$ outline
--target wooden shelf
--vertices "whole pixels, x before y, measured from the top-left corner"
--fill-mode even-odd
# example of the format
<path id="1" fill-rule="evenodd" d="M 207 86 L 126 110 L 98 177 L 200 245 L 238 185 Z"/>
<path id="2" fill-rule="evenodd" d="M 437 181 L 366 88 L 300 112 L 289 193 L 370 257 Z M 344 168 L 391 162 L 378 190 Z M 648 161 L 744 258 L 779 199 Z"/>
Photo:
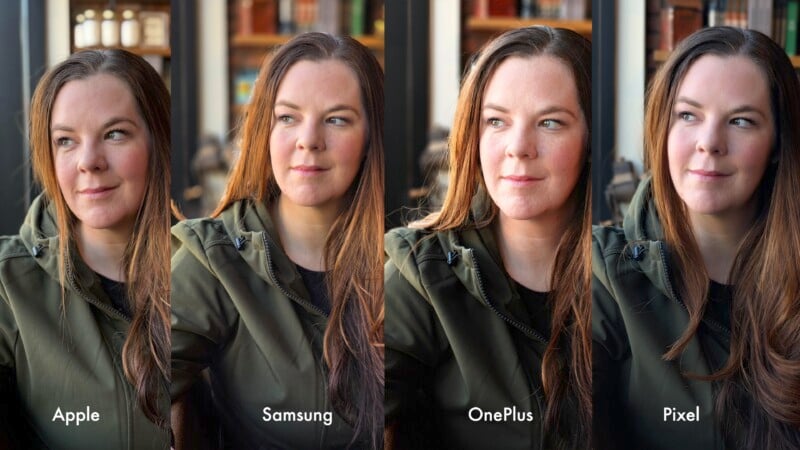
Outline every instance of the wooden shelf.
<path id="1" fill-rule="evenodd" d="M 73 53 L 77 51 L 86 49 L 101 50 L 115 48 L 122 49 L 137 55 L 141 56 L 150 55 L 154 55 L 166 57 L 171 57 L 171 48 L 160 48 L 122 47 L 104 47 L 98 46 L 96 47 L 87 47 L 79 49 L 72 49 Z"/>
<path id="2" fill-rule="evenodd" d="M 269 47 L 283 44 L 290 40 L 295 35 L 275 34 L 251 34 L 249 35 L 236 35 L 232 36 L 230 46 L 237 48 L 254 48 Z M 354 36 L 354 38 L 368 48 L 375 50 L 384 50 L 384 41 L 383 36 L 373 35 L 364 35 L 362 36 Z"/>
<path id="3" fill-rule="evenodd" d="M 500 32 L 516 28 L 539 25 L 564 28 L 570 29 L 586 37 L 591 37 L 592 31 L 592 20 L 568 20 L 537 18 L 526 19 L 513 17 L 495 17 L 483 18 L 469 17 L 466 24 L 467 30 L 477 32 Z"/>
<path id="4" fill-rule="evenodd" d="M 670 51 L 664 50 L 653 50 L 653 61 L 658 63 L 662 63 L 667 60 L 670 54 Z M 794 68 L 800 69 L 800 56 L 790 56 L 789 58 Z"/>

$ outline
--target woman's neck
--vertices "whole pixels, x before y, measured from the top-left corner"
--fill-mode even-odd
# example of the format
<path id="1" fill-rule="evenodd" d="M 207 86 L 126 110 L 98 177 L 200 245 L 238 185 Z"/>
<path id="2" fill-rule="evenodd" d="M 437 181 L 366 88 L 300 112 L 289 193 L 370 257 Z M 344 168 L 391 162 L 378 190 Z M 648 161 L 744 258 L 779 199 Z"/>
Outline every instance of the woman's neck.
<path id="1" fill-rule="evenodd" d="M 269 210 L 276 227 L 282 247 L 291 261 L 307 269 L 315 271 L 326 271 L 326 264 L 324 258 L 325 246 L 329 232 L 338 215 L 338 208 L 320 208 L 299 206 L 286 200 L 280 195 Z"/>
<path id="2" fill-rule="evenodd" d="M 105 277 L 117 281 L 126 282 L 126 275 L 123 261 L 126 248 L 131 237 L 131 232 L 105 229 L 95 229 L 79 224 L 77 228 L 77 245 L 81 257 L 87 266 L 97 273 Z"/>
<path id="3" fill-rule="evenodd" d="M 500 212 L 494 230 L 505 269 L 511 278 L 529 289 L 540 292 L 547 292 L 551 290 L 552 273 L 556 252 L 565 229 L 566 224 L 564 220 L 513 220 L 504 215 Z"/>
<path id="4" fill-rule="evenodd" d="M 690 220 L 693 232 L 707 271 L 711 280 L 724 284 L 729 284 L 729 277 L 731 269 L 738 252 L 740 244 L 752 225 L 755 213 L 744 216 L 738 214 L 737 217 L 694 214 L 690 212 Z"/>

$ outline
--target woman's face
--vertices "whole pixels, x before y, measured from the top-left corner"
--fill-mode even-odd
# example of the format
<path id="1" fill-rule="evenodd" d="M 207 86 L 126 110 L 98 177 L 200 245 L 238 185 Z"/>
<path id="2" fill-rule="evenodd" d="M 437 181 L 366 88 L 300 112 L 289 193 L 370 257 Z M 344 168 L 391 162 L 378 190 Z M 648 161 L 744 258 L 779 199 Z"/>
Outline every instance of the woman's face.
<path id="1" fill-rule="evenodd" d="M 278 87 L 273 115 L 273 126 L 270 137 L 270 153 L 272 169 L 283 199 L 299 206 L 338 210 L 343 197 L 355 179 L 364 156 L 367 132 L 367 117 L 361 102 L 359 82 L 351 69 L 340 61 L 329 59 L 321 61 L 301 61 L 291 66 Z"/>
<path id="2" fill-rule="evenodd" d="M 557 58 L 547 55 L 530 57 L 511 57 L 500 64 L 488 82 L 482 102 L 480 133 L 480 162 L 487 190 L 502 215 L 518 220 L 562 219 L 570 214 L 571 210 L 568 200 L 576 185 L 585 159 L 584 149 L 587 136 L 586 123 L 580 106 L 576 84 L 573 75 L 566 65 Z"/>
<path id="3" fill-rule="evenodd" d="M 78 226 L 85 231 L 90 229 L 107 230 L 129 236 L 131 232 L 146 189 L 150 135 L 131 92 L 125 83 L 113 75 L 97 74 L 84 79 L 67 82 L 57 94 L 51 114 L 51 145 L 58 184 L 66 203 L 79 222 Z"/>
<path id="4" fill-rule="evenodd" d="M 690 213 L 719 216 L 744 214 L 751 218 L 757 206 L 755 193 L 768 165 L 774 142 L 774 120 L 771 109 L 768 83 L 761 69 L 748 58 L 739 56 L 726 57 L 706 55 L 694 62 L 679 85 L 673 108 L 667 148 L 670 174 L 677 193 L 685 203 Z"/>

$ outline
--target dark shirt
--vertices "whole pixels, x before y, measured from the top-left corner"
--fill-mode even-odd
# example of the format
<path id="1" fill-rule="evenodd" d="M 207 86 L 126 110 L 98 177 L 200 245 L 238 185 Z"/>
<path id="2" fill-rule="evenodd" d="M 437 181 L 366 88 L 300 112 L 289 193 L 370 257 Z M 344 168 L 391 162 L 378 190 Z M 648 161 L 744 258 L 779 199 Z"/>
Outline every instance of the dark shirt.
<path id="1" fill-rule="evenodd" d="M 310 300 L 313 305 L 319 308 L 329 315 L 331 310 L 331 303 L 325 278 L 327 273 L 309 270 L 298 265 L 296 266 L 303 280 L 304 284 L 310 295 Z"/>
<path id="2" fill-rule="evenodd" d="M 126 287 L 125 283 L 109 279 L 99 274 L 98 275 L 100 279 L 103 291 L 108 295 L 112 302 L 112 306 L 117 310 L 129 317 L 131 317 L 131 313 L 126 294 Z"/>
<path id="3" fill-rule="evenodd" d="M 710 301 L 707 307 L 706 316 L 718 322 L 727 328 L 730 328 L 730 322 L 731 304 L 733 296 L 733 286 L 720 284 L 712 280 L 710 284 L 708 296 Z"/>
<path id="4" fill-rule="evenodd" d="M 552 312 L 548 300 L 548 293 L 535 291 L 529 289 L 515 281 L 516 288 L 522 302 L 527 310 L 530 323 L 537 332 L 546 337 L 550 337 L 551 318 Z"/>

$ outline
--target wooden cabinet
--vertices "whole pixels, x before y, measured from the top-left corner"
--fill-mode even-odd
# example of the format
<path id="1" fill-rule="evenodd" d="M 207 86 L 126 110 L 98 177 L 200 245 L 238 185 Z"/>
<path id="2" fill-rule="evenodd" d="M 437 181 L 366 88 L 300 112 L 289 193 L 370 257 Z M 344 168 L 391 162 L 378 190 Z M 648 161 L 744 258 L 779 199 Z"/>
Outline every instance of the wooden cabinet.
<path id="1" fill-rule="evenodd" d="M 79 49 L 75 47 L 75 34 L 77 19 L 80 15 L 85 21 L 85 14 L 86 10 L 92 10 L 96 16 L 97 28 L 101 27 L 103 11 L 109 10 L 113 11 L 119 33 L 123 20 L 123 12 L 129 10 L 133 12 L 135 19 L 139 22 L 140 30 L 140 45 L 133 47 L 123 47 L 121 43 L 113 46 L 123 48 L 133 53 L 141 55 L 155 55 L 169 58 L 171 54 L 170 43 L 170 0 L 145 0 L 122 2 L 106 2 L 94 0 L 70 0 L 70 47 L 71 53 Z M 103 48 L 102 44 L 98 43 L 94 45 L 89 45 L 88 48 Z M 152 37 L 149 43 L 144 38 L 146 34 Z M 157 40 L 164 44 L 154 44 L 153 40 Z"/>
<path id="2" fill-rule="evenodd" d="M 87 10 L 91 10 L 95 17 L 93 25 L 102 36 L 102 24 L 104 11 L 109 10 L 113 11 L 116 24 L 116 44 L 108 47 L 122 48 L 130 52 L 141 56 L 151 63 L 162 76 L 169 89 L 171 84 L 170 80 L 171 76 L 170 17 L 171 11 L 170 0 L 152 0 L 124 1 L 70 0 L 69 4 L 70 26 L 69 36 L 70 42 L 70 52 L 74 52 L 84 48 L 105 48 L 101 39 L 79 48 L 76 47 L 76 26 L 80 20 L 84 20 L 82 27 L 86 24 L 85 17 Z M 139 45 L 130 47 L 124 46 L 122 36 L 124 32 L 123 15 L 124 11 L 131 11 L 134 19 L 138 25 Z"/>

